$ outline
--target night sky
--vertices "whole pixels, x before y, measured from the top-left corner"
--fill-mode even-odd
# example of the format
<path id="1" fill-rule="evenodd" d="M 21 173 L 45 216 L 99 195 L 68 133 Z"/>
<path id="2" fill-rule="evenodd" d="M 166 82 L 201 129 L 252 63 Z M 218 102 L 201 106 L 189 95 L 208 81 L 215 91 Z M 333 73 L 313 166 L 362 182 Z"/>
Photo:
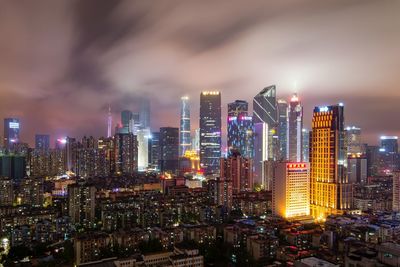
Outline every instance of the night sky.
<path id="1" fill-rule="evenodd" d="M 198 124 L 199 94 L 204 89 L 216 89 L 222 91 L 224 119 L 226 115 L 226 104 L 237 99 L 251 100 L 264 86 L 276 84 L 279 97 L 288 98 L 293 91 L 297 91 L 305 107 L 305 125 L 309 125 L 313 106 L 339 103 L 345 103 L 346 124 L 363 128 L 364 142 L 376 143 L 380 134 L 400 134 L 400 1 L 348 1 L 213 1 L 160 1 L 40 0 L 0 0 L 0 118 L 16 116 L 21 119 L 22 140 L 33 143 L 34 133 L 48 133 L 52 135 L 52 144 L 57 137 L 68 135 L 80 138 L 85 134 L 99 136 L 106 134 L 106 116 L 109 103 L 113 109 L 114 125 L 119 119 L 119 112 L 123 109 L 136 110 L 142 97 L 149 97 L 151 101 L 153 131 L 161 126 L 179 126 L 179 100 L 182 95 L 189 95 L 192 103 L 192 123 L 195 128 Z"/>

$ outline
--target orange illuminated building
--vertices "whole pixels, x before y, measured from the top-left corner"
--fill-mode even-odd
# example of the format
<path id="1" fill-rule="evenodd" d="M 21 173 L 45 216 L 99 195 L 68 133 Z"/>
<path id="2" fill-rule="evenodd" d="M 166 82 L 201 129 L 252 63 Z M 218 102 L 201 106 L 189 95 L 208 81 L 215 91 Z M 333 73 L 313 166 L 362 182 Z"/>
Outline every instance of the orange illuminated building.
<path id="1" fill-rule="evenodd" d="M 312 131 L 310 135 L 310 168 L 311 172 L 310 195 L 310 201 L 311 215 L 318 220 L 323 220 L 327 216 L 333 214 L 342 214 L 344 210 L 350 209 L 352 201 L 352 185 L 348 182 L 347 171 L 347 154 L 345 142 L 344 115 L 344 108 L 342 103 L 335 106 L 315 107 L 312 120 Z"/>

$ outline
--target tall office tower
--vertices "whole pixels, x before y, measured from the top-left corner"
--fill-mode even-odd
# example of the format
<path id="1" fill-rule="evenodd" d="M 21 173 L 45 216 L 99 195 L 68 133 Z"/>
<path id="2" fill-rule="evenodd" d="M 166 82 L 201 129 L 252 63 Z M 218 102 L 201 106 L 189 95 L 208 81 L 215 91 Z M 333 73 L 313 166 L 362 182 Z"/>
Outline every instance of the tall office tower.
<path id="1" fill-rule="evenodd" d="M 346 127 L 346 139 L 347 149 L 347 153 L 350 154 L 364 153 L 362 148 L 361 135 L 361 129 L 357 127 L 353 126 L 351 127 Z"/>
<path id="2" fill-rule="evenodd" d="M 127 110 L 123 110 L 121 113 L 121 126 L 119 129 L 118 133 L 130 133 L 131 131 L 132 119 L 133 115 L 132 111 Z"/>
<path id="3" fill-rule="evenodd" d="M 176 173 L 179 168 L 179 129 L 172 127 L 160 127 L 159 144 L 160 149 L 159 168 L 162 173 L 163 172 Z"/>
<path id="4" fill-rule="evenodd" d="M 396 136 L 382 136 L 380 137 L 381 143 L 381 149 L 384 151 L 382 152 L 391 153 L 398 153 L 398 137 Z"/>
<path id="5" fill-rule="evenodd" d="M 189 98 L 186 96 L 181 98 L 181 108 L 180 129 L 180 147 L 179 156 L 184 156 L 186 151 L 190 149 L 191 145 L 191 141 L 190 120 L 190 111 Z"/>
<path id="6" fill-rule="evenodd" d="M 378 171 L 379 153 L 379 146 L 368 146 L 366 147 L 367 167 L 367 176 L 370 177 L 377 175 Z"/>
<path id="7" fill-rule="evenodd" d="M 253 180 L 252 159 L 250 158 L 242 157 L 238 151 L 232 151 L 232 154 L 227 158 L 220 158 L 220 177 L 222 177 L 226 180 L 232 181 L 232 187 L 233 193 L 237 193 L 247 191 L 253 191 Z"/>
<path id="8" fill-rule="evenodd" d="M 311 214 L 315 219 L 322 219 L 331 214 L 340 214 L 344 210 L 351 208 L 352 198 L 352 185 L 348 183 L 347 170 L 347 156 L 345 140 L 344 117 L 344 108 L 342 104 L 322 107 L 315 107 L 312 120 L 312 129 L 310 143 L 311 188 L 310 192 Z"/>
<path id="9" fill-rule="evenodd" d="M 19 196 L 21 200 L 21 204 L 29 205 L 32 206 L 39 207 L 43 206 L 44 202 L 44 183 L 43 178 L 35 177 L 37 178 L 27 178 L 22 180 L 19 186 Z"/>
<path id="10" fill-rule="evenodd" d="M 79 181 L 77 184 L 68 185 L 68 212 L 71 219 L 72 223 L 86 225 L 94 222 L 95 218 L 95 199 L 96 189 L 94 185 L 89 185 Z"/>
<path id="11" fill-rule="evenodd" d="M 276 165 L 276 170 L 273 182 L 273 191 L 272 189 L 273 196 L 272 201 L 274 214 L 287 218 L 291 218 L 310 215 L 310 172 L 309 163 L 278 162 Z"/>
<path id="12" fill-rule="evenodd" d="M 303 150 L 303 154 L 302 152 L 303 157 L 302 161 L 305 162 L 309 162 L 309 156 L 310 150 L 309 152 L 310 136 L 310 131 L 307 129 L 303 128 L 302 131 L 302 140 L 303 144 L 302 146 Z"/>
<path id="13" fill-rule="evenodd" d="M 255 149 L 254 164 L 254 182 L 263 186 L 264 187 L 266 186 L 264 166 L 264 161 L 277 159 L 277 155 L 275 154 L 276 148 L 274 145 L 276 144 L 275 139 L 277 129 L 278 117 L 276 95 L 276 86 L 272 85 L 263 89 L 263 90 L 254 97 L 253 102 L 253 117 L 255 133 L 254 144 Z"/>
<path id="14" fill-rule="evenodd" d="M 107 120 L 107 138 L 111 138 L 112 134 L 112 119 L 111 106 L 109 106 Z"/>
<path id="15" fill-rule="evenodd" d="M 158 162 L 160 158 L 160 148 L 159 143 L 160 133 L 158 132 L 152 132 L 151 134 L 151 138 L 148 139 L 149 143 L 149 165 L 154 169 L 158 169 Z"/>
<path id="16" fill-rule="evenodd" d="M 14 199 L 13 181 L 9 178 L 4 177 L 0 177 L 0 206 L 9 206 L 13 205 Z"/>
<path id="17" fill-rule="evenodd" d="M 137 137 L 131 133 L 126 134 L 120 133 L 115 135 L 114 140 L 114 144 L 115 168 L 115 172 L 118 174 L 133 174 L 137 170 L 138 148 Z"/>
<path id="18" fill-rule="evenodd" d="M 278 128 L 279 150 L 279 159 L 282 160 L 286 160 L 287 158 L 288 134 L 288 105 L 286 101 L 279 98 L 278 103 L 278 115 L 279 113 L 278 122 Z"/>
<path id="19" fill-rule="evenodd" d="M 150 128 L 150 113 L 151 115 L 150 108 L 150 101 L 148 98 L 145 98 L 141 99 L 139 118 L 140 118 L 140 123 L 141 127 L 146 128 Z"/>
<path id="20" fill-rule="evenodd" d="M 192 140 L 192 150 L 196 151 L 199 155 L 200 153 L 200 129 L 198 128 L 194 130 L 194 134 Z"/>
<path id="21" fill-rule="evenodd" d="M 140 171 L 144 171 L 147 167 L 148 169 L 149 161 L 149 144 L 150 130 L 149 128 L 144 128 L 136 130 L 136 134 L 138 143 L 138 170 Z"/>
<path id="22" fill-rule="evenodd" d="M 143 127 L 140 120 L 140 114 L 135 112 L 133 112 L 131 117 L 129 127 L 129 132 L 134 134 L 135 135 L 136 135 L 138 130 L 143 129 L 147 129 Z"/>
<path id="23" fill-rule="evenodd" d="M 206 174 L 212 174 L 217 175 L 219 172 L 219 160 L 221 156 L 221 96 L 220 92 L 212 91 L 206 91 L 201 93 L 200 98 L 200 163 Z"/>
<path id="24" fill-rule="evenodd" d="M 227 133 L 228 131 L 227 137 L 228 155 L 231 155 L 231 151 L 238 151 L 243 157 L 248 158 L 253 158 L 254 147 L 253 134 L 253 122 L 252 117 L 248 115 L 248 102 L 241 100 L 235 100 L 237 101 L 228 104 Z"/>
<path id="25" fill-rule="evenodd" d="M 48 135 L 40 134 L 36 134 L 35 137 L 35 149 L 44 150 L 48 150 L 50 147 L 50 136 Z"/>
<path id="26" fill-rule="evenodd" d="M 20 135 L 19 137 L 20 131 L 20 124 L 19 119 L 15 118 L 5 118 L 4 121 L 4 147 L 8 149 L 12 148 L 13 145 L 20 142 Z"/>
<path id="27" fill-rule="evenodd" d="M 400 212 L 400 172 L 398 171 L 393 173 L 393 193 L 392 204 L 392 208 L 394 212 Z"/>
<path id="28" fill-rule="evenodd" d="M 367 159 L 365 155 L 363 154 L 358 153 L 354 153 L 352 154 L 348 154 L 347 164 L 348 166 L 347 170 L 348 172 L 348 179 L 349 183 L 354 183 L 365 184 L 367 181 Z"/>
<path id="29" fill-rule="evenodd" d="M 7 177 L 13 180 L 14 181 L 19 181 L 25 177 L 26 173 L 26 157 L 23 156 L 19 154 L 1 154 L 0 157 L 0 177 Z"/>
<path id="30" fill-rule="evenodd" d="M 288 160 L 292 162 L 300 162 L 302 159 L 302 140 L 303 118 L 303 108 L 296 94 L 294 94 L 291 99 L 289 104 L 288 115 L 288 142 L 287 144 Z"/>

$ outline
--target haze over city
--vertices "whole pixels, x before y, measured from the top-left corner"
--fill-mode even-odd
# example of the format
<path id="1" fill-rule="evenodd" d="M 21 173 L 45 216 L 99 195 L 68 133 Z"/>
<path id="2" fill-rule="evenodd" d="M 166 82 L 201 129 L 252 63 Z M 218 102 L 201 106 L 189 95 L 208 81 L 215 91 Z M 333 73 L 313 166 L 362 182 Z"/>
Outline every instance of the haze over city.
<path id="1" fill-rule="evenodd" d="M 293 91 L 297 91 L 304 105 L 305 125 L 309 127 L 313 106 L 344 102 L 346 107 L 346 124 L 362 127 L 365 142 L 376 143 L 381 134 L 400 134 L 400 125 L 391 120 L 394 114 L 400 114 L 399 72 L 400 66 L 399 1 L 288 1 L 282 2 L 258 1 L 105 1 L 0 1 L 0 117 L 19 117 L 21 121 L 21 134 L 23 140 L 33 143 L 34 133 L 50 133 L 54 138 L 61 136 L 105 135 L 107 108 L 111 105 L 115 122 L 119 121 L 119 113 L 123 108 L 135 109 L 142 96 L 151 99 L 152 128 L 168 125 L 179 126 L 179 99 L 183 94 L 191 98 L 193 127 L 198 123 L 199 95 L 202 90 L 217 89 L 222 93 L 223 119 L 226 113 L 226 104 L 237 99 L 251 100 L 264 86 L 276 84 L 279 97 L 288 99 Z"/>

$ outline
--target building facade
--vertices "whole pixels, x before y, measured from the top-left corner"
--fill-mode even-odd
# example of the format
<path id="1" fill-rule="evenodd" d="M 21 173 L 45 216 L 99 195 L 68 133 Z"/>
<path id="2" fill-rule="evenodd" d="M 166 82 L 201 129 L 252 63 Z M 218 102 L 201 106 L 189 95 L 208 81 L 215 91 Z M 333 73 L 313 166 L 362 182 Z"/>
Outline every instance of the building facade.
<path id="1" fill-rule="evenodd" d="M 159 142 L 160 148 L 160 153 L 159 168 L 161 172 L 165 172 L 176 173 L 179 168 L 179 129 L 172 127 L 161 127 L 160 130 Z"/>
<path id="2" fill-rule="evenodd" d="M 291 99 L 289 104 L 288 111 L 288 131 L 287 138 L 288 136 L 287 151 L 287 157 L 289 161 L 294 162 L 300 162 L 302 159 L 302 140 L 303 118 L 303 108 L 299 100 L 298 95 L 294 94 Z"/>
<path id="3" fill-rule="evenodd" d="M 186 151 L 191 149 L 191 138 L 190 117 L 190 111 L 189 98 L 185 96 L 181 98 L 181 112 L 179 138 L 179 143 L 180 147 L 179 154 L 180 157 L 184 156 Z"/>

